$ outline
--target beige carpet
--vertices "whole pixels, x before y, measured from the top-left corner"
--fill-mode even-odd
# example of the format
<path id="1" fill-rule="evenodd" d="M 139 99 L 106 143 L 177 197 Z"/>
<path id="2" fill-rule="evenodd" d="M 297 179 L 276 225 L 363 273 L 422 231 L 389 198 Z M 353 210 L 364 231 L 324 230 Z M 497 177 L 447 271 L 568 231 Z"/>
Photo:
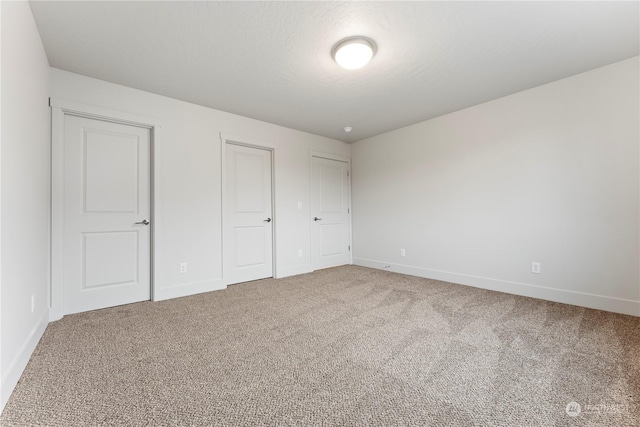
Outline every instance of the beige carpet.
<path id="1" fill-rule="evenodd" d="M 172 426 L 314 425 L 355 426 L 510 426 L 569 425 L 631 426 L 640 424 L 640 318 L 620 315 L 358 267 L 346 266 L 279 280 L 265 280 L 232 286 L 227 290 L 156 303 L 146 302 L 69 316 L 50 324 L 0 419 L 1 426 Z M 567 416 L 566 405 L 575 401 L 581 405 L 581 413 L 575 417 Z"/>

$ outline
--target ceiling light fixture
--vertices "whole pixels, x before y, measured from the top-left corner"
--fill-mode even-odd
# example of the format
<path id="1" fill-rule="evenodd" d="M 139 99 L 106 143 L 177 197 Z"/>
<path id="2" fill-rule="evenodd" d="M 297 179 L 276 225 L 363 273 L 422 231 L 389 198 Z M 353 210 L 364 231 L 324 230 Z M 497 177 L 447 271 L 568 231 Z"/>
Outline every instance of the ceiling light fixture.
<path id="1" fill-rule="evenodd" d="M 345 133 L 349 133 L 354 129 L 350 126 L 347 126 L 345 128 L 344 126 L 344 131 Z"/>
<path id="2" fill-rule="evenodd" d="M 341 40 L 332 48 L 332 56 L 337 63 L 342 67 L 349 70 L 353 70 L 361 68 L 368 64 L 376 52 L 376 45 L 374 41 L 364 36 L 353 36 Z"/>

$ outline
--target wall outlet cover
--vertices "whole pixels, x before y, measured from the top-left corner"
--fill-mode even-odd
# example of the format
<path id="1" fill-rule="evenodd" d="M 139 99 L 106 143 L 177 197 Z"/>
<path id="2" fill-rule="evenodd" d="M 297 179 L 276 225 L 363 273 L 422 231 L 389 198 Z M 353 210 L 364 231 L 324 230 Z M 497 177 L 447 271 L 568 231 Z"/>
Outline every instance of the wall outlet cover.
<path id="1" fill-rule="evenodd" d="M 531 269 L 532 273 L 536 274 L 540 274 L 541 272 L 541 264 L 538 262 L 532 262 L 531 265 Z"/>

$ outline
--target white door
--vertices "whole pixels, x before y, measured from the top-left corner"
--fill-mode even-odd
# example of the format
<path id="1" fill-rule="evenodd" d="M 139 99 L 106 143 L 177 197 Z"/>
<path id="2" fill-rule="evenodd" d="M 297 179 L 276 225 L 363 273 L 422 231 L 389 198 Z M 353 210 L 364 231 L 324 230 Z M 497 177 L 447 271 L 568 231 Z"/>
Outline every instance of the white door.
<path id="1" fill-rule="evenodd" d="M 64 145 L 63 272 L 64 314 L 68 314 L 141 301 L 150 300 L 150 130 L 144 128 L 67 115 L 64 127 L 65 136 Z"/>
<path id="2" fill-rule="evenodd" d="M 273 277 L 273 229 L 272 200 L 272 168 L 271 151 L 227 143 L 226 151 L 224 237 L 223 268 L 223 275 L 226 284 L 231 284 Z"/>
<path id="3" fill-rule="evenodd" d="M 350 263 L 350 239 L 348 162 L 339 161 L 313 156 L 311 167 L 311 204 L 312 226 L 311 256 L 313 270 L 318 269 L 348 264 Z"/>

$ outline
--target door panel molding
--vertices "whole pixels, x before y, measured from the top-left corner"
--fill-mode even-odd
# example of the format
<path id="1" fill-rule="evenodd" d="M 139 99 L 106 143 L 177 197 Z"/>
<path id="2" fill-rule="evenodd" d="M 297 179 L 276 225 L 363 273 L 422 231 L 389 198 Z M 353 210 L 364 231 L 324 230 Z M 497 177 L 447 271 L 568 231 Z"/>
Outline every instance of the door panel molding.
<path id="1" fill-rule="evenodd" d="M 229 238 L 227 226 L 230 220 L 227 210 L 228 204 L 228 187 L 227 147 L 230 145 L 261 150 L 270 152 L 271 184 L 271 216 L 272 236 L 271 240 L 272 266 L 272 276 L 277 278 L 277 253 L 276 248 L 278 224 L 276 200 L 276 149 L 277 145 L 269 141 L 245 136 L 236 136 L 226 133 L 220 133 L 221 151 L 221 208 L 222 228 L 221 251 L 222 256 L 221 263 L 223 285 L 228 286 L 231 282 L 225 264 L 229 257 L 235 255 L 228 250 L 224 250 Z"/>
<path id="2" fill-rule="evenodd" d="M 157 267 L 154 263 L 154 257 L 157 251 L 157 231 L 162 223 L 155 209 L 155 201 L 158 196 L 158 190 L 155 185 L 159 172 L 155 161 L 162 129 L 162 121 L 158 119 L 57 98 L 50 98 L 51 116 L 51 215 L 50 256 L 49 321 L 59 320 L 63 317 L 64 309 L 63 267 L 64 263 L 63 254 L 64 242 L 63 238 L 64 226 L 64 154 L 65 132 L 65 116 L 72 116 L 149 129 L 150 144 L 149 159 L 150 198 L 149 202 L 151 223 L 150 228 L 150 290 L 151 300 L 154 300 L 158 292 L 154 278 L 157 274 Z"/>

